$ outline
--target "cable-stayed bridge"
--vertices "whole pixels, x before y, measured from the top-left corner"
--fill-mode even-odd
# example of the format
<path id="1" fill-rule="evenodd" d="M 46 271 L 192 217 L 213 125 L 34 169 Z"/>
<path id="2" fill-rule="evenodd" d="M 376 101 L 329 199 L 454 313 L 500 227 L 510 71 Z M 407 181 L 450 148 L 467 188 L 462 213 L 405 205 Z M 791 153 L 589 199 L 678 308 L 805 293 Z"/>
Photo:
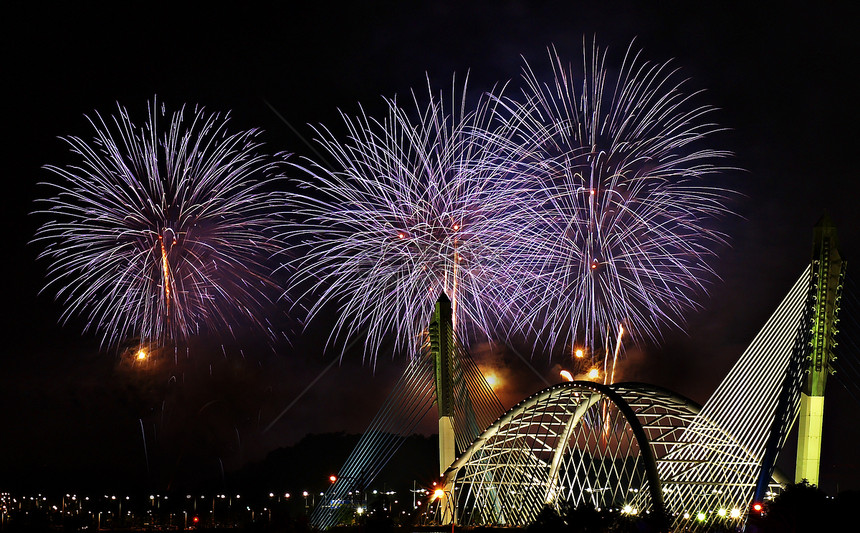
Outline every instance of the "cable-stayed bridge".
<path id="1" fill-rule="evenodd" d="M 789 480 L 774 467 L 794 424 L 799 426 L 795 478 L 817 484 L 825 385 L 833 372 L 855 400 L 860 399 L 860 336 L 842 333 L 836 340 L 841 317 L 851 332 L 860 330 L 860 305 L 839 252 L 835 229 L 826 217 L 816 225 L 812 261 L 703 407 L 664 388 L 638 383 L 567 382 L 541 390 L 506 412 L 468 354 L 453 339 L 449 301 L 440 297 L 422 355 L 412 361 L 311 517 L 312 524 L 323 529 L 339 524 L 352 510 L 350 495 L 367 487 L 404 440 L 437 403 L 439 417 L 440 463 L 445 495 L 437 500 L 436 521 L 447 524 L 524 526 L 532 522 L 543 507 L 586 504 L 631 514 L 654 513 L 665 517 L 676 530 L 693 530 L 719 524 L 734 528 L 744 521 L 751 503 L 766 498 Z"/>
<path id="2" fill-rule="evenodd" d="M 352 513 L 352 494 L 362 492 L 374 479 L 407 438 L 437 404 L 440 424 L 440 476 L 454 459 L 456 449 L 464 450 L 496 419 L 504 412 L 504 408 L 471 357 L 453 338 L 450 301 L 443 294 L 436 305 L 436 310 L 428 332 L 428 340 L 422 348 L 420 355 L 412 360 L 337 475 L 337 481 L 329 488 L 311 516 L 311 523 L 316 527 L 323 529 L 336 525 Z"/>

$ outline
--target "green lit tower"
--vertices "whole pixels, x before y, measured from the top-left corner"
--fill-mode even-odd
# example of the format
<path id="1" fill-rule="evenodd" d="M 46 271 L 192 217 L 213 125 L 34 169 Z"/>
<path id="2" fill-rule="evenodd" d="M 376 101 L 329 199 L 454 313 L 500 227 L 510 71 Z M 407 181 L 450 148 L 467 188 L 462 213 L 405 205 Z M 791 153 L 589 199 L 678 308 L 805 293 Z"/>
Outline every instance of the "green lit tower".
<path id="1" fill-rule="evenodd" d="M 454 338 L 451 300 L 443 293 L 436 302 L 434 312 L 429 326 L 430 346 L 433 354 L 435 369 L 435 383 L 439 422 L 439 459 L 440 477 L 456 458 L 454 423 L 454 404 L 453 383 L 454 365 L 453 361 L 454 353 Z"/>
<path id="2" fill-rule="evenodd" d="M 818 486 L 825 387 L 828 374 L 833 373 L 832 362 L 835 358 L 832 351 L 836 345 L 835 337 L 837 332 L 838 314 L 845 269 L 845 264 L 839 252 L 836 228 L 825 214 L 814 227 L 814 240 L 812 262 L 812 289 L 814 297 L 813 306 L 811 351 L 808 358 L 800 402 L 799 427 L 795 477 L 796 482 L 806 479 L 810 484 Z"/>
<path id="3" fill-rule="evenodd" d="M 436 302 L 434 312 L 429 327 L 430 346 L 434 361 L 436 398 L 438 411 L 439 463 L 440 477 L 444 477 L 444 473 L 456 458 L 456 440 L 454 426 L 455 409 L 454 404 L 454 332 L 451 300 L 443 292 Z M 451 494 L 452 487 L 446 484 L 443 488 L 443 500 L 440 504 L 442 512 L 440 522 L 445 525 L 453 523 L 456 519 Z"/>

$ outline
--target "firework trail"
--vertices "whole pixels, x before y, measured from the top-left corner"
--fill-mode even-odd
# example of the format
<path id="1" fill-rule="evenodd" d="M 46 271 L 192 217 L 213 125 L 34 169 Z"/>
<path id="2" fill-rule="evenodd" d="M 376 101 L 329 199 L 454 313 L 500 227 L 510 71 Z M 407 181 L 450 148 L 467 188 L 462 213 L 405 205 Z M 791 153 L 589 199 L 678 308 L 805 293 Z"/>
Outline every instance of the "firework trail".
<path id="1" fill-rule="evenodd" d="M 78 161 L 65 167 L 47 166 L 60 180 L 49 184 L 56 196 L 39 201 L 44 207 L 38 212 L 50 219 L 38 229 L 35 240 L 45 244 L 40 256 L 50 261 L 47 289 L 52 287 L 65 306 L 62 321 L 78 315 L 100 335 L 103 347 L 114 347 L 130 337 L 138 337 L 143 345 L 180 341 L 203 330 L 231 332 L 236 319 L 242 317 L 273 334 L 261 317 L 275 286 L 265 261 L 279 247 L 271 229 L 282 221 L 283 195 L 274 188 L 282 179 L 279 158 L 262 155 L 256 129 L 232 134 L 228 129 L 229 116 L 185 108 L 170 114 L 155 101 L 149 104 L 147 121 L 141 126 L 134 125 L 126 109 L 119 106 L 117 114 L 106 119 L 99 114 L 89 120 L 95 132 L 91 142 L 78 137 L 63 138 Z"/>
<path id="2" fill-rule="evenodd" d="M 465 342 L 475 334 L 488 335 L 506 322 L 498 311 L 513 289 L 507 257 L 521 240 L 517 237 L 523 225 L 517 205 L 527 203 L 526 191 L 506 169 L 513 150 L 502 130 L 492 132 L 490 127 L 499 98 L 480 97 L 473 107 L 467 103 L 465 83 L 459 97 L 456 81 L 449 102 L 433 92 L 428 81 L 428 102 L 422 105 L 414 93 L 408 110 L 393 99 L 387 100 L 387 115 L 380 121 L 362 114 L 354 119 L 342 114 L 349 137 L 341 143 L 327 128 L 317 129 L 318 141 L 327 157 L 334 161 L 331 169 L 310 163 L 304 192 L 292 196 L 293 210 L 302 220 L 283 236 L 290 240 L 305 237 L 295 266 L 298 274 L 293 281 L 316 299 L 309 307 L 311 319 L 331 304 L 336 310 L 336 321 L 329 341 L 339 336 L 352 337 L 365 330 L 364 355 L 374 361 L 384 338 L 392 338 L 396 350 L 413 356 L 419 348 L 437 298 L 444 292 L 452 301 L 458 339 Z"/>
<path id="3" fill-rule="evenodd" d="M 714 273 L 707 262 L 724 237 L 708 225 L 728 212 L 727 199 L 732 193 L 714 185 L 713 175 L 727 169 L 722 163 L 729 153 L 708 147 L 709 140 L 720 129 L 709 120 L 714 108 L 694 103 L 700 95 L 687 91 L 687 84 L 669 63 L 654 64 L 643 61 L 631 43 L 620 69 L 610 70 L 605 53 L 595 45 L 583 47 L 582 70 L 576 71 L 552 49 L 548 52 L 553 74 L 546 84 L 527 62 L 523 70 L 525 83 L 522 100 L 505 100 L 506 123 L 516 130 L 530 173 L 542 189 L 529 235 L 536 238 L 520 261 L 524 279 L 530 279 L 521 301 L 528 301 L 526 320 L 549 347 L 573 344 L 610 356 L 610 340 L 621 324 L 634 340 L 656 339 L 662 326 L 680 324 L 684 312 L 697 306 L 694 299 Z"/>

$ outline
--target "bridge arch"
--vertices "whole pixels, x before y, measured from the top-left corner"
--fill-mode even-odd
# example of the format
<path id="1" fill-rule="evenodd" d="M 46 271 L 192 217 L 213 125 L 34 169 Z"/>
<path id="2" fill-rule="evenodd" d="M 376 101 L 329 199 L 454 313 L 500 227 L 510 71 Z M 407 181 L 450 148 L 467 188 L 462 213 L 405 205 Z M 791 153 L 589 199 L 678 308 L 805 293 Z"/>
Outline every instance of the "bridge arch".
<path id="1" fill-rule="evenodd" d="M 699 411 L 699 406 L 688 399 L 660 387 L 638 383 L 622 383 L 608 386 L 583 380 L 551 386 L 525 399 L 499 418 L 461 454 L 446 472 L 446 479 L 461 525 L 526 525 L 533 521 L 545 504 L 560 509 L 565 504 L 578 505 L 589 502 L 596 507 L 624 509 L 628 512 L 664 512 L 662 488 L 658 474 L 658 462 Z"/>

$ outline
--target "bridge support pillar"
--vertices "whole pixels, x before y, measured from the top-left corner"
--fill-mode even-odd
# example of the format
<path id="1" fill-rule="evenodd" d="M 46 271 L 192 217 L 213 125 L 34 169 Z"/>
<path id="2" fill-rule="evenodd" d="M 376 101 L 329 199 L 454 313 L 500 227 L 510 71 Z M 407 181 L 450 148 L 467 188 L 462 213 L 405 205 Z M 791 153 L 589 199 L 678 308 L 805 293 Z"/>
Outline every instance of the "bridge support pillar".
<path id="1" fill-rule="evenodd" d="M 430 346 L 434 359 L 436 396 L 439 420 L 439 467 L 440 477 L 444 477 L 445 472 L 456 459 L 456 442 L 454 426 L 454 345 L 453 316 L 451 302 L 443 292 L 436 303 L 434 313 L 429 328 Z M 450 487 L 445 486 L 445 500 L 442 504 L 442 524 L 451 524 L 455 519 L 453 496 Z"/>
<path id="2" fill-rule="evenodd" d="M 799 434 L 796 469 L 795 483 L 805 479 L 817 486 L 819 477 L 820 454 L 824 405 L 824 396 L 812 396 L 802 393 L 801 400 L 799 422 Z"/>
<path id="3" fill-rule="evenodd" d="M 812 344 L 801 397 L 799 428 L 795 475 L 795 482 L 806 480 L 813 485 L 819 485 L 819 471 L 826 377 L 832 372 L 833 349 L 836 345 L 835 337 L 837 332 L 838 316 L 845 265 L 839 254 L 836 229 L 826 214 L 815 226 L 812 265 L 812 288 L 814 296 L 812 327 Z"/>

